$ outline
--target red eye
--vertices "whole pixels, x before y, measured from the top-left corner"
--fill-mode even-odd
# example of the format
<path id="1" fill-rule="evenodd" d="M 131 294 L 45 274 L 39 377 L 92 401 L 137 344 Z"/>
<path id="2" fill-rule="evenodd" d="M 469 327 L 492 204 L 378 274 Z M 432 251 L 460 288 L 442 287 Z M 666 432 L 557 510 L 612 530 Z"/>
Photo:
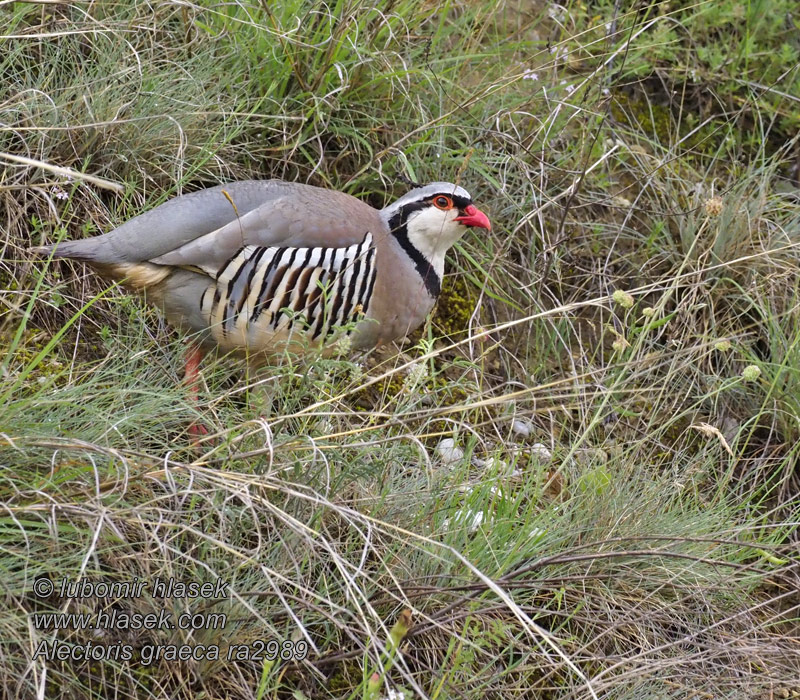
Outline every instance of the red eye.
<path id="1" fill-rule="evenodd" d="M 453 202 L 451 198 L 446 196 L 438 196 L 433 199 L 433 203 L 436 208 L 443 210 L 448 210 L 453 208 Z"/>

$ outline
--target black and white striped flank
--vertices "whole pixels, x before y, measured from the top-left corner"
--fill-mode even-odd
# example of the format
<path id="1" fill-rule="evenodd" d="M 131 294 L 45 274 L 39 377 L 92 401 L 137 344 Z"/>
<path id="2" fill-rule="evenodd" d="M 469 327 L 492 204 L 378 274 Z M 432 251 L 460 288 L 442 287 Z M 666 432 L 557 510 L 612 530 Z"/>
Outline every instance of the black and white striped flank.
<path id="1" fill-rule="evenodd" d="M 313 340 L 326 338 L 332 330 L 357 320 L 368 313 L 375 280 L 375 251 L 372 235 L 368 232 L 361 242 L 345 248 L 264 247 L 244 246 L 218 272 L 215 284 L 209 285 L 201 299 L 201 311 L 207 319 L 215 338 L 223 345 L 238 346 L 258 346 L 264 335 L 287 334 L 298 328 Z"/>

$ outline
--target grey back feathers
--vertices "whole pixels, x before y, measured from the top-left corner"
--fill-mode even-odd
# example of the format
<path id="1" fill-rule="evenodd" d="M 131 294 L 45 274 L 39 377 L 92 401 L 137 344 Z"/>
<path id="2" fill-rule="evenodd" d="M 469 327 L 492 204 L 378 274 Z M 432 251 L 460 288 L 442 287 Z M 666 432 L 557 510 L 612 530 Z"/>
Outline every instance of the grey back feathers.
<path id="1" fill-rule="evenodd" d="M 163 309 L 171 323 L 197 334 L 201 343 L 239 351 L 270 354 L 310 343 L 324 344 L 340 327 L 351 335 L 355 347 L 368 347 L 400 338 L 421 324 L 435 302 L 439 280 L 433 286 L 418 252 L 410 247 L 405 213 L 433 207 L 427 200 L 444 193 L 461 202 L 471 201 L 467 191 L 450 183 L 434 183 L 411 191 L 380 211 L 349 195 L 306 185 L 272 180 L 236 182 L 177 197 L 129 221 L 105 235 L 43 247 L 39 252 L 86 261 L 103 273 L 143 292 Z M 390 231 L 390 222 L 403 220 L 402 231 Z M 441 276 L 439 264 L 430 274 Z"/>

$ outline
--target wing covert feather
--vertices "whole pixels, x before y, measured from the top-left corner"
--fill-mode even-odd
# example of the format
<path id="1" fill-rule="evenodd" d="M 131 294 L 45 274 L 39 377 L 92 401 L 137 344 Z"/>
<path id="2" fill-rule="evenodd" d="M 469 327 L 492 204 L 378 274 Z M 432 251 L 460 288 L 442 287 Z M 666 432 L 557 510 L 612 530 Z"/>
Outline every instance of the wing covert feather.
<path id="1" fill-rule="evenodd" d="M 212 275 L 243 246 L 269 247 L 278 246 L 301 247 L 345 247 L 361 241 L 367 232 L 377 235 L 386 231 L 379 212 L 363 202 L 343 193 L 304 186 L 296 191 L 261 205 L 221 227 L 197 238 L 165 254 L 150 259 L 153 263 L 177 266 L 197 266 Z"/>
<path id="2" fill-rule="evenodd" d="M 367 229 L 377 236 L 386 231 L 379 212 L 363 202 L 342 192 L 276 180 L 233 182 L 177 197 L 133 219 L 104 235 L 60 244 L 55 253 L 60 257 L 72 257 L 102 264 L 134 263 L 149 261 L 167 265 L 192 265 L 216 270 L 243 245 L 345 246 L 362 239 Z"/>

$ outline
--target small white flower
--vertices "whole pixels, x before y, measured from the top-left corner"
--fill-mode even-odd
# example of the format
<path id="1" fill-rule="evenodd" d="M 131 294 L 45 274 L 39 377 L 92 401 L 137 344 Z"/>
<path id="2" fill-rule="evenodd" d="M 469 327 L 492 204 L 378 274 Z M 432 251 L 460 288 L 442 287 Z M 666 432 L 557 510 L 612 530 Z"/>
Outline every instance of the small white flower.
<path id="1" fill-rule="evenodd" d="M 547 11 L 548 16 L 552 19 L 557 22 L 562 22 L 565 18 L 567 14 L 567 8 L 563 6 L 556 3 L 552 3 Z"/>
<path id="2" fill-rule="evenodd" d="M 484 519 L 484 515 L 483 511 L 474 511 L 470 509 L 459 509 L 453 514 L 452 523 L 455 526 L 466 526 L 469 533 L 473 533 L 477 531 Z M 445 529 L 448 529 L 451 523 L 450 518 L 444 522 Z"/>
<path id="3" fill-rule="evenodd" d="M 523 74 L 521 79 L 526 80 L 538 81 L 539 77 L 538 73 L 530 69 L 527 69 Z"/>
<path id="4" fill-rule="evenodd" d="M 363 378 L 364 372 L 364 361 L 351 363 L 350 368 L 350 372 L 351 380 L 355 382 L 359 381 Z"/>
<path id="5" fill-rule="evenodd" d="M 456 445 L 454 439 L 450 438 L 445 438 L 440 441 L 436 447 L 436 453 L 444 464 L 452 465 L 458 462 L 463 458 L 464 454 L 463 450 Z"/>
<path id="6" fill-rule="evenodd" d="M 612 24 L 611 22 L 607 22 L 604 26 L 605 26 L 605 30 L 607 34 L 610 33 L 610 32 L 612 28 Z"/>
<path id="7" fill-rule="evenodd" d="M 574 93 L 575 87 L 572 85 L 567 85 L 566 88 L 566 90 L 568 94 L 572 94 L 573 91 Z"/>
<path id="8" fill-rule="evenodd" d="M 404 691 L 402 691 L 391 689 L 387 689 L 387 695 L 381 700 L 405 700 L 405 695 Z"/>
<path id="9" fill-rule="evenodd" d="M 56 198 L 60 200 L 64 200 L 68 199 L 69 195 L 63 190 L 59 186 L 55 186 L 50 190 Z"/>
<path id="10" fill-rule="evenodd" d="M 428 378 L 429 374 L 427 365 L 422 362 L 417 362 L 408 367 L 406 371 L 406 376 L 403 382 L 403 391 L 406 393 L 410 393 L 418 389 L 419 385 L 424 383 Z"/>
<path id="11" fill-rule="evenodd" d="M 612 344 L 612 348 L 615 352 L 622 353 L 626 348 L 630 347 L 630 343 L 623 337 L 618 335 L 616 339 Z"/>
<path id="12" fill-rule="evenodd" d="M 342 335 L 336 340 L 335 345 L 336 352 L 340 357 L 348 355 L 352 350 L 352 338 L 348 335 Z"/>
<path id="13" fill-rule="evenodd" d="M 316 431 L 322 435 L 327 435 L 332 434 L 336 432 L 334 425 L 330 420 L 326 418 L 322 418 L 316 423 L 315 427 Z"/>
<path id="14" fill-rule="evenodd" d="M 610 95 L 610 91 L 608 88 L 604 88 L 602 89 L 602 93 L 605 97 L 606 96 Z"/>
<path id="15" fill-rule="evenodd" d="M 539 527 L 535 527 L 530 530 L 529 536 L 531 539 L 538 540 L 542 539 L 547 533 L 547 531 Z"/>

